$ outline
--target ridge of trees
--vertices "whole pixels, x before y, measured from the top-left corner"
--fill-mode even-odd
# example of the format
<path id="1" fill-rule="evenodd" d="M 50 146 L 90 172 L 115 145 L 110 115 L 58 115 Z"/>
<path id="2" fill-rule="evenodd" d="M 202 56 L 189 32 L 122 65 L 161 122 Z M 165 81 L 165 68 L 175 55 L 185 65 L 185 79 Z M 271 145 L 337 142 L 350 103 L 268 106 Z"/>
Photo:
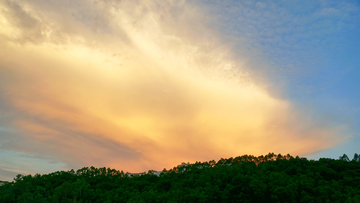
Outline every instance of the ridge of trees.
<path id="1" fill-rule="evenodd" d="M 5 202 L 48 203 L 77 202 L 82 203 L 89 202 L 100 203 L 121 202 L 247 202 L 275 202 L 296 202 L 303 203 L 319 202 L 360 203 L 360 157 L 357 153 L 352 160 L 345 154 L 338 159 L 322 158 L 318 160 L 310 160 L 295 156 L 270 153 L 264 156 L 245 155 L 227 159 L 223 158 L 217 161 L 199 162 L 184 166 L 175 167 L 169 170 L 164 170 L 158 177 L 151 171 L 144 175 L 136 177 L 128 177 L 123 171 L 107 168 L 84 167 L 78 170 L 60 171 L 42 175 L 17 175 L 13 181 L 0 186 L 0 203 Z"/>

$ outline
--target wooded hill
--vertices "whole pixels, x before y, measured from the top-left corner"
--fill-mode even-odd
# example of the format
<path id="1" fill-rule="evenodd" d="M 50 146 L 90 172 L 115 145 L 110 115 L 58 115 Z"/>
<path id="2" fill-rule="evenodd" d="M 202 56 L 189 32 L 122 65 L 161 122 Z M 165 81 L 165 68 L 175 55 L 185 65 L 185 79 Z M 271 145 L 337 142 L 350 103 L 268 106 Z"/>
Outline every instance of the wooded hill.
<path id="1" fill-rule="evenodd" d="M 322 203 L 360 203 L 360 156 L 356 153 L 351 161 L 345 154 L 338 159 L 322 158 L 316 161 L 288 155 L 269 153 L 268 155 L 258 157 L 246 155 L 217 161 L 199 162 L 186 166 L 176 167 L 157 176 L 150 171 L 146 174 L 136 177 L 129 177 L 123 172 L 108 168 L 85 167 L 76 171 L 60 171 L 43 175 L 17 175 L 13 182 L 0 186 L 0 202 L 17 202 L 21 203 L 42 202 L 92 202 L 97 203 L 144 202 L 148 203 L 155 202 L 239 202 L 248 203 L 257 202 L 262 203 L 266 202 L 273 203 L 281 202 Z"/>

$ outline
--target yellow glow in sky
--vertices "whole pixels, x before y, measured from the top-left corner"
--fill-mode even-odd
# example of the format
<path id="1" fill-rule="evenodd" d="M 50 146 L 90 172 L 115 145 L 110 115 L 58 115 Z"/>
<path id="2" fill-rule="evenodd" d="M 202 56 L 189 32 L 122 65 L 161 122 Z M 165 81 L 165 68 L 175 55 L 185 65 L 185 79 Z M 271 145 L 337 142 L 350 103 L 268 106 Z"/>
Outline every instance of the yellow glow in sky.
<path id="1" fill-rule="evenodd" d="M 196 21 L 198 13 L 190 9 L 184 18 L 174 18 L 166 14 L 170 6 L 181 10 L 190 5 L 186 3 L 153 3 L 136 5 L 130 1 L 114 6 L 80 1 L 80 3 L 95 8 L 82 18 L 59 17 L 56 11 L 69 9 L 65 7 L 57 8 L 51 2 L 43 5 L 26 3 L 22 1 L 6 1 L 1 3 L 0 22 L 2 26 L 0 33 L 0 63 L 2 78 L 1 90 L 11 106 L 19 112 L 13 123 L 34 146 L 23 149 L 17 148 L 12 150 L 39 155 L 46 151 L 47 155 L 69 165 L 83 165 L 108 166 L 131 171 L 140 171 L 174 166 L 183 161 L 202 161 L 246 154 L 260 155 L 270 152 L 280 153 L 303 154 L 323 149 L 335 144 L 336 140 L 324 142 L 335 133 L 338 129 L 324 129 L 320 126 L 307 127 L 311 121 L 298 115 L 290 102 L 274 96 L 242 69 L 246 61 L 232 60 L 229 54 L 231 50 L 219 44 L 217 35 L 201 37 L 203 32 L 212 32 L 209 28 Z M 25 27 L 26 22 L 32 20 L 33 26 Z M 56 13 L 40 9 L 46 7 Z M 31 8 L 24 11 L 25 4 Z M 13 30 L 20 30 L 16 36 Z"/>

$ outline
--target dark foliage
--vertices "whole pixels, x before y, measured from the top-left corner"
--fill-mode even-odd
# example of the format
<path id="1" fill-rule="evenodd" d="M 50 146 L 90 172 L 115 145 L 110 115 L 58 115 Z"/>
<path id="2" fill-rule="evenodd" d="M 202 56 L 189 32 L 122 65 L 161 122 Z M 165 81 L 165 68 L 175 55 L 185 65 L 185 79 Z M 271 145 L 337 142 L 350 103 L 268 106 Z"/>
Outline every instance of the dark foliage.
<path id="1" fill-rule="evenodd" d="M 270 153 L 268 155 L 256 157 L 247 155 L 234 158 L 222 159 L 218 161 L 200 162 L 186 166 L 174 168 L 157 176 L 150 173 L 141 176 L 129 177 L 122 172 L 108 168 L 101 168 L 87 167 L 77 170 L 61 171 L 43 175 L 25 176 L 19 175 L 15 177 L 13 182 L 0 186 L 0 202 L 8 203 L 13 202 L 39 203 L 52 202 L 56 203 L 79 202 L 109 203 L 126 202 L 242 202 L 260 202 L 258 203 L 269 202 L 329 203 L 360 203 L 360 162 L 359 155 L 355 154 L 354 159 L 350 160 L 346 155 L 341 156 L 338 160 L 323 158 L 317 161 L 285 155 Z"/>

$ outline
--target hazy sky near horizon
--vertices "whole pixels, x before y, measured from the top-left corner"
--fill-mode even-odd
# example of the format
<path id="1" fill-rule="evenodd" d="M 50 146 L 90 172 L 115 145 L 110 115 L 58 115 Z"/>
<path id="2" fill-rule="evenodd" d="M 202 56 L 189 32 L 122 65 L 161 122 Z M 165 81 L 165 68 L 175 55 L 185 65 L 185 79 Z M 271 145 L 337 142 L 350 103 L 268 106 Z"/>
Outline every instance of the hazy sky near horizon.
<path id="1" fill-rule="evenodd" d="M 249 154 L 258 156 L 270 152 L 303 156 L 310 158 L 328 157 L 335 158 L 345 153 L 352 157 L 360 145 L 360 3 L 354 0 L 342 1 L 222 1 L 200 0 L 196 1 L 138 0 L 61 0 L 2 0 L 0 7 L 0 180 L 11 180 L 18 173 L 26 174 L 47 173 L 60 170 L 77 169 L 85 166 L 108 167 L 134 172 L 171 168 L 184 161 L 189 162 L 215 160 Z"/>

